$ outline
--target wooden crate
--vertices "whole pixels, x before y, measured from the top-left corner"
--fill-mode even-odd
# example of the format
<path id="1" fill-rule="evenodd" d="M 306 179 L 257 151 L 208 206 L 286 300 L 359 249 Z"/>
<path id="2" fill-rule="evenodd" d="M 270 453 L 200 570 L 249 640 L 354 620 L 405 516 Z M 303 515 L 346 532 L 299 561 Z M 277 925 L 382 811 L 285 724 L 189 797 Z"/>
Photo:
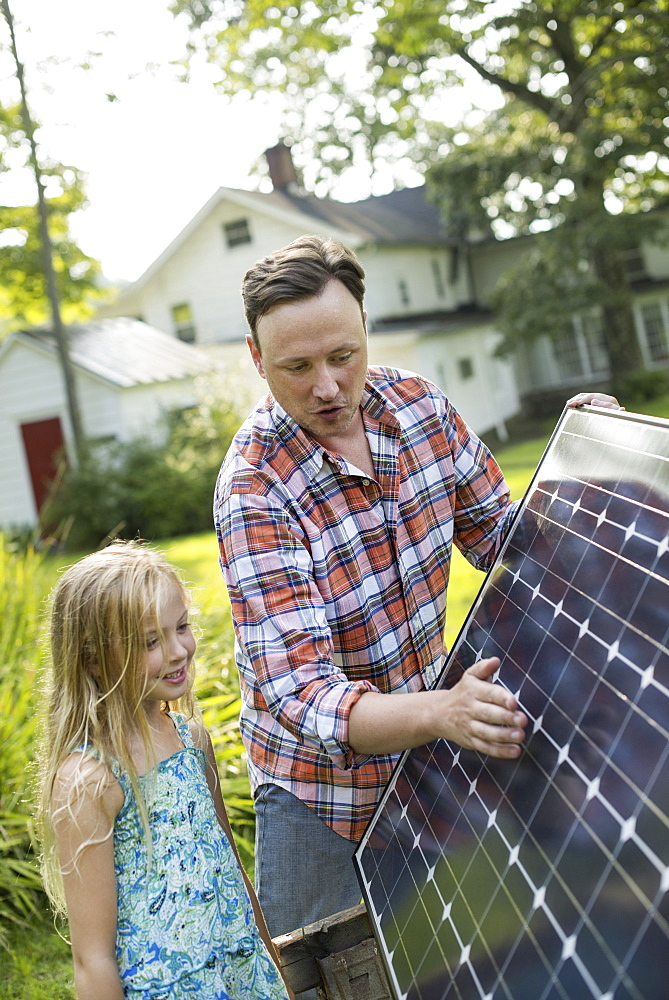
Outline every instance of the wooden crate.
<path id="1" fill-rule="evenodd" d="M 298 1000 L 301 993 L 316 989 L 319 997 L 329 1000 L 393 1000 L 364 905 L 360 905 L 275 939 L 284 972 Z"/>

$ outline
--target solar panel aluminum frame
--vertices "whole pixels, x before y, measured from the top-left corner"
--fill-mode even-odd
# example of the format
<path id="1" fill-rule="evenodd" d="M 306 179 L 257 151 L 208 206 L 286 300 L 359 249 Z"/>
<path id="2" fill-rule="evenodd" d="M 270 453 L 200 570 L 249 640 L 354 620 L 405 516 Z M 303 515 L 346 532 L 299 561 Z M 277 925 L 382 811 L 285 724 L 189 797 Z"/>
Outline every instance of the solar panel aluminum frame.
<path id="1" fill-rule="evenodd" d="M 442 740 L 402 754 L 353 859 L 395 1000 L 656 1000 L 667 995 L 669 940 L 669 656 L 666 643 L 669 637 L 669 420 L 585 406 L 563 412 L 502 547 L 481 588 L 434 687 L 451 686 L 473 661 L 498 654 L 502 662 L 495 680 L 514 692 L 530 720 L 526 745 L 518 762 L 495 761 Z M 539 644 L 526 671 L 517 662 L 533 650 Z"/>

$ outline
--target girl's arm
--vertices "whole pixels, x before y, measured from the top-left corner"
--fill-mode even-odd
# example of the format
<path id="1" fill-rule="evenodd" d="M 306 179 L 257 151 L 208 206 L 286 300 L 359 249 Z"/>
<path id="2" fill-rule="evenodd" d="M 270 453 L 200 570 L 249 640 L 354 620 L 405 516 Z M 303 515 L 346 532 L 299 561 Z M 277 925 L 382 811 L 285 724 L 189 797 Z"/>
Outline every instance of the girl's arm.
<path id="1" fill-rule="evenodd" d="M 73 954 L 75 986 L 78 1000 L 124 1000 L 116 957 L 117 902 L 113 842 L 113 827 L 115 818 L 123 803 L 123 792 L 117 781 L 100 761 L 76 753 L 69 756 L 58 771 L 52 795 L 52 810 L 57 849 L 62 872 Z M 72 788 L 75 781 L 79 787 L 73 796 Z"/>
<path id="2" fill-rule="evenodd" d="M 210 735 L 204 726 L 192 720 L 190 724 L 196 744 L 202 748 L 206 753 L 208 765 L 207 770 L 207 781 L 214 802 L 219 823 L 228 838 L 244 880 L 253 909 L 257 926 L 260 934 L 283 979 L 289 1000 L 294 1000 L 294 995 L 283 974 L 279 954 L 271 938 L 254 888 L 241 862 L 223 800 L 217 764 Z"/>

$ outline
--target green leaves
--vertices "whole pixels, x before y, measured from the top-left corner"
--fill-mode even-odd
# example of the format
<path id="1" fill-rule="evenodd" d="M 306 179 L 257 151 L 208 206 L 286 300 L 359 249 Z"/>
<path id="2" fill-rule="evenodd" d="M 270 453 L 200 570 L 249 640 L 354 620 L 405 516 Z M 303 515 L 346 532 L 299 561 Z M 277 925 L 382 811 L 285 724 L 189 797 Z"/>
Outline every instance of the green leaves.
<path id="1" fill-rule="evenodd" d="M 11 924 L 23 923 L 36 913 L 40 879 L 31 851 L 31 824 L 30 765 L 34 751 L 36 709 L 39 698 L 37 683 L 40 621 L 40 580 L 41 558 L 31 550 L 20 553 L 9 551 L 0 534 L 0 605 L 3 609 L 3 626 L 0 632 L 0 948 L 7 946 L 7 932 Z"/>
<path id="2" fill-rule="evenodd" d="M 190 409 L 169 414 L 160 435 L 128 441 L 100 441 L 86 443 L 77 466 L 64 469 L 62 477 L 55 485 L 42 513 L 43 523 L 74 550 L 97 548 L 110 533 L 123 537 L 163 538 L 207 530 L 211 527 L 211 501 L 218 470 L 232 438 L 245 414 L 246 399 L 232 371 L 221 377 L 203 377 L 199 383 L 199 404 Z"/>
<path id="3" fill-rule="evenodd" d="M 4 333 L 27 326 L 44 324 L 50 317 L 36 205 L 24 206 L 0 206 L 0 327 Z M 54 250 L 54 265 L 63 321 L 67 324 L 86 318 L 93 312 L 92 301 L 104 297 L 98 286 L 100 271 L 99 263 L 82 252 L 69 234 L 70 216 L 85 203 L 82 178 L 74 168 L 52 166 L 44 172 L 45 180 L 51 177 L 50 189 L 56 186 L 61 192 L 48 199 L 50 234 Z"/>

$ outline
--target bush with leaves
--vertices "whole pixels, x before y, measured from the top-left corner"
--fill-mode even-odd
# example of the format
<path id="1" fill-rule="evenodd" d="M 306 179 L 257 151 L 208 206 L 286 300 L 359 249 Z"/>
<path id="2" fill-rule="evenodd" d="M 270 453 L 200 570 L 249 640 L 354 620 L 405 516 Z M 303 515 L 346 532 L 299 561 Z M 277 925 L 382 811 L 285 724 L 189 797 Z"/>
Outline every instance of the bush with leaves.
<path id="1" fill-rule="evenodd" d="M 642 405 L 650 401 L 659 399 L 669 392 L 669 368 L 638 372 L 629 376 L 625 384 L 625 394 L 624 398 L 628 406 Z"/>
<path id="2" fill-rule="evenodd" d="M 239 715 L 242 707 L 238 676 L 233 655 L 234 636 L 229 604 L 224 607 L 213 603 L 208 607 L 204 607 L 198 617 L 203 632 L 198 640 L 196 692 L 197 700 L 214 746 L 225 804 L 242 862 L 249 875 L 253 877 L 254 859 L 255 815 L 246 765 L 246 758 L 239 725 Z"/>
<path id="3" fill-rule="evenodd" d="M 8 929 L 26 921 L 36 913 L 41 885 L 38 872 L 31 855 L 31 809 L 27 774 L 32 757 L 35 732 L 36 687 L 40 624 L 40 606 L 43 589 L 40 576 L 40 558 L 33 550 L 13 551 L 0 534 L 0 600 L 4 613 L 0 634 L 0 947 L 6 947 Z"/>
<path id="4" fill-rule="evenodd" d="M 49 526 L 49 533 L 65 542 L 70 550 L 96 549 L 110 535 L 127 538 L 140 537 L 150 540 L 207 531 L 212 527 L 212 501 L 215 482 L 220 464 L 249 404 L 227 375 L 202 378 L 198 384 L 199 403 L 191 409 L 166 415 L 163 439 L 139 438 L 129 442 L 89 442 L 84 449 L 77 466 L 65 470 L 42 513 L 43 523 Z"/>

